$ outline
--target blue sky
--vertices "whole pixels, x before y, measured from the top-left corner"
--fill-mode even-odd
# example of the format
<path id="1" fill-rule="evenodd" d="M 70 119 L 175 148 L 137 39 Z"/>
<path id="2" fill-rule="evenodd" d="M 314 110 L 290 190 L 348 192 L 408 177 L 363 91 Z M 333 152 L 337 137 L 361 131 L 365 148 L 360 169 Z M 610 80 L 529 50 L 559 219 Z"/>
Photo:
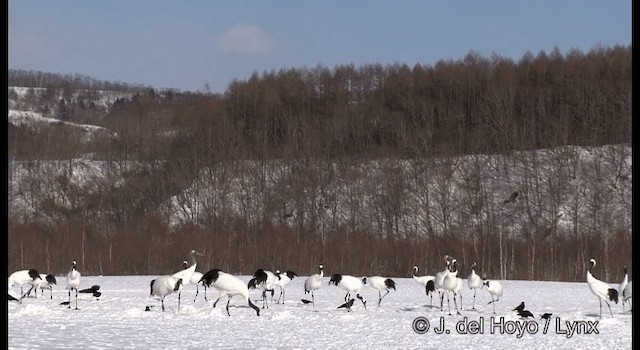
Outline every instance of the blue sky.
<path id="1" fill-rule="evenodd" d="M 383 65 L 398 63 L 431 65 L 442 59 L 460 59 L 473 50 L 487 57 L 495 54 L 517 60 L 527 51 L 536 54 L 542 50 L 549 52 L 556 46 L 564 53 L 573 48 L 587 52 L 596 45 L 631 45 L 631 1 L 552 0 L 440 1 L 423 0 L 399 1 L 364 0 L 344 1 L 329 0 L 323 1 L 285 0 L 281 1 L 137 0 L 88 1 L 84 0 L 8 0 L 8 68 L 67 74 L 80 74 L 101 80 L 145 85 L 159 89 L 170 88 L 186 91 L 202 91 L 207 82 L 213 92 L 223 92 L 232 79 L 247 79 L 252 73 L 289 68 L 314 67 L 319 64 L 332 68 L 337 65 L 379 63 Z"/>

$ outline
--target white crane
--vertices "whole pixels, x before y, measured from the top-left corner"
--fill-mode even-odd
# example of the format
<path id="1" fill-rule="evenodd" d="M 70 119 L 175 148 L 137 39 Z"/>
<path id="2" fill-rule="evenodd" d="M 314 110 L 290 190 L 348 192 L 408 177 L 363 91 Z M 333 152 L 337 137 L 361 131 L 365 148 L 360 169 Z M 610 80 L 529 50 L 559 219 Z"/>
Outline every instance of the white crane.
<path id="1" fill-rule="evenodd" d="M 271 292 L 272 298 L 274 293 L 277 278 L 275 274 L 271 271 L 262 269 L 257 269 L 248 283 L 248 288 L 256 288 L 260 287 L 262 290 L 262 308 L 268 308 L 266 293 L 267 291 Z"/>
<path id="2" fill-rule="evenodd" d="M 359 278 L 349 275 L 333 274 L 329 282 L 329 285 L 333 284 L 339 287 L 347 292 L 345 296 L 345 302 L 348 303 L 347 306 L 348 311 L 352 311 L 349 303 L 351 298 L 351 294 L 356 294 L 357 298 L 362 301 L 362 302 L 366 311 L 366 299 L 359 294 L 364 284 L 366 284 L 366 277 Z"/>
<path id="3" fill-rule="evenodd" d="M 629 303 L 630 307 L 630 311 L 632 307 L 631 298 L 632 300 L 632 281 L 629 281 L 625 288 L 624 288 L 622 296 L 623 300 L 623 302 L 625 302 Z"/>
<path id="4" fill-rule="evenodd" d="M 9 290 L 12 286 L 16 285 L 20 287 L 20 298 L 15 298 L 21 303 L 22 298 L 25 296 L 23 290 L 26 285 L 32 286 L 35 280 L 41 279 L 40 275 L 36 269 L 24 269 L 26 270 L 21 270 L 13 272 L 8 279 L 8 286 Z"/>
<path id="5" fill-rule="evenodd" d="M 280 272 L 280 270 L 276 270 L 275 274 L 277 279 L 276 278 L 275 285 L 280 288 L 280 293 L 276 303 L 280 303 L 280 299 L 282 296 L 282 302 L 284 305 L 285 290 L 285 286 L 289 283 L 296 277 L 298 276 L 295 272 L 288 270 L 283 273 Z"/>
<path id="6" fill-rule="evenodd" d="M 190 282 L 190 283 L 195 285 L 197 289 L 196 288 L 196 293 L 194 298 L 194 302 L 196 301 L 200 286 L 204 287 L 204 298 L 206 302 L 207 300 L 207 294 L 206 296 L 207 287 L 200 281 L 203 275 L 201 272 L 195 271 L 194 271 L 191 277 Z M 189 265 L 187 261 L 183 261 L 183 269 L 188 269 Z"/>
<path id="7" fill-rule="evenodd" d="M 460 301 L 460 310 L 462 310 L 463 309 L 462 304 L 462 289 L 464 285 L 464 281 L 462 278 L 458 277 L 456 277 L 457 282 L 456 286 L 453 291 L 454 292 L 454 296 L 458 296 Z"/>
<path id="8" fill-rule="evenodd" d="M 628 280 L 627 266 L 624 266 L 624 277 L 622 282 L 620 283 L 618 291 L 622 298 L 623 312 L 625 311 L 625 306 L 624 308 L 625 302 L 627 302 L 630 298 L 631 300 L 631 284 Z"/>
<path id="9" fill-rule="evenodd" d="M 471 272 L 468 277 L 467 279 L 467 283 L 469 288 L 474 290 L 473 305 L 472 310 L 475 310 L 475 301 L 477 289 L 481 288 L 482 286 L 482 280 L 478 274 L 474 271 L 477 265 L 474 261 L 471 267 Z"/>
<path id="10" fill-rule="evenodd" d="M 608 307 L 610 311 L 611 317 L 613 317 L 610 307 L 609 301 L 613 301 L 618 304 L 618 291 L 614 288 L 611 287 L 606 283 L 595 278 L 592 274 L 592 270 L 596 264 L 596 259 L 590 259 L 590 264 L 587 270 L 587 282 L 592 293 L 598 297 L 600 305 L 600 318 L 602 317 L 601 313 L 602 305 L 602 301 L 604 300 Z"/>
<path id="11" fill-rule="evenodd" d="M 443 284 L 445 276 L 448 274 L 449 270 L 450 261 L 450 257 L 447 255 L 445 255 L 444 260 L 445 264 L 445 268 L 444 270 L 437 273 L 436 274 L 434 280 L 434 288 L 438 291 L 440 298 L 441 301 L 440 310 L 443 311 L 443 305 L 444 295 Z"/>
<path id="12" fill-rule="evenodd" d="M 495 315 L 495 304 L 503 294 L 503 289 L 501 283 L 497 281 L 493 280 L 485 280 L 482 287 L 486 286 L 488 291 L 492 297 L 492 301 L 488 303 L 493 305 L 493 312 Z"/>
<path id="13" fill-rule="evenodd" d="M 427 296 L 431 295 L 431 305 L 432 307 L 432 302 L 433 296 L 435 289 L 435 276 L 427 275 L 421 276 L 417 275 L 418 271 L 418 266 L 413 265 L 413 277 L 416 282 L 422 285 L 425 289 L 426 294 Z"/>
<path id="14" fill-rule="evenodd" d="M 315 307 L 314 291 L 319 289 L 321 285 L 322 279 L 324 275 L 323 272 L 323 266 L 321 263 L 318 267 L 319 272 L 308 277 L 305 281 L 304 288 L 305 294 L 311 293 L 313 306 Z"/>
<path id="15" fill-rule="evenodd" d="M 458 272 L 456 259 L 452 259 L 451 263 L 449 265 L 448 273 L 444 276 L 442 288 L 447 294 L 447 298 L 449 311 L 449 315 L 451 315 L 450 306 L 449 293 L 453 294 L 454 303 L 456 310 L 457 314 L 461 314 L 460 313 L 457 306 L 456 296 L 457 296 L 456 290 L 458 290 L 458 281 L 457 274 Z"/>
<path id="16" fill-rule="evenodd" d="M 45 288 L 50 290 L 50 299 L 52 299 L 52 289 L 53 285 L 57 285 L 57 281 L 54 275 L 48 274 L 40 274 L 40 278 L 33 280 L 31 288 L 27 291 L 26 295 L 29 296 L 31 291 L 35 289 L 34 294 L 37 299 L 38 290 L 42 291 L 41 292 L 41 296 L 43 296 Z"/>
<path id="17" fill-rule="evenodd" d="M 162 306 L 162 311 L 165 311 L 164 301 L 165 297 L 181 289 L 182 282 L 182 278 L 176 278 L 170 275 L 163 275 L 165 276 L 160 276 L 150 282 L 150 296 L 157 296 L 160 298 Z M 180 307 L 180 299 L 178 299 L 178 312 Z"/>
<path id="18" fill-rule="evenodd" d="M 72 266 L 66 277 L 67 286 L 69 291 L 68 294 L 69 298 L 68 299 L 68 308 L 71 308 L 71 294 L 72 290 L 75 290 L 75 300 L 76 302 L 75 309 L 78 309 L 77 304 L 78 287 L 79 287 L 81 279 L 81 273 L 77 269 L 77 264 L 75 260 L 72 261 Z"/>
<path id="19" fill-rule="evenodd" d="M 370 277 L 366 277 L 365 279 L 371 286 L 377 290 L 379 295 L 378 306 L 379 307 L 383 298 L 389 293 L 391 289 L 396 290 L 396 283 L 390 278 L 379 276 L 372 276 Z M 387 292 L 383 295 L 381 295 L 382 290 Z"/>
<path id="20" fill-rule="evenodd" d="M 186 285 L 190 283 L 197 266 L 196 255 L 204 256 L 200 253 L 199 253 L 194 250 L 190 250 L 190 254 L 192 262 L 191 266 L 184 269 L 173 274 L 172 275 L 174 278 L 183 280 L 178 291 L 178 305 L 180 304 L 181 294 L 181 289 Z"/>
<path id="21" fill-rule="evenodd" d="M 213 269 L 203 274 L 202 281 L 208 287 L 212 286 L 220 292 L 218 299 L 213 304 L 214 309 L 218 302 L 223 297 L 228 297 L 226 308 L 228 316 L 230 316 L 229 307 L 230 299 L 235 295 L 242 297 L 248 304 L 252 308 L 256 311 L 258 317 L 260 314 L 260 309 L 252 303 L 249 297 L 248 286 L 238 278 L 235 276 L 224 272 L 219 269 Z"/>

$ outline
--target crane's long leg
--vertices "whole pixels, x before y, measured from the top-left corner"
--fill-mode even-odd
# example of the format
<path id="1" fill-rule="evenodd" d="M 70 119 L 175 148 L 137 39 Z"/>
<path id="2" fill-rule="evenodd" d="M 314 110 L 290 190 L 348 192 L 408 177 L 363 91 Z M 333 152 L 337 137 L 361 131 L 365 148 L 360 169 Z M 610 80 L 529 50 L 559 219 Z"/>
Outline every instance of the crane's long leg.
<path id="1" fill-rule="evenodd" d="M 284 304 L 284 296 L 285 294 L 284 287 L 280 287 L 280 293 L 278 298 L 276 302 L 277 303 L 279 304 L 280 302 L 281 296 L 282 298 L 282 304 Z"/>
<path id="2" fill-rule="evenodd" d="M 25 295 L 21 295 L 21 298 L 28 297 L 33 289 L 34 289 L 35 286 L 33 284 L 30 289 L 29 289 Z M 35 296 L 37 299 L 37 290 L 36 288 Z M 21 288 L 21 292 L 22 294 L 22 290 Z"/>
<path id="3" fill-rule="evenodd" d="M 602 318 L 601 311 L 602 307 L 601 302 L 602 304 L 602 299 L 599 298 L 600 306 L 600 318 Z"/>
<path id="4" fill-rule="evenodd" d="M 458 308 L 457 306 L 456 295 L 455 292 L 453 297 L 454 301 L 454 305 L 456 309 L 457 314 L 460 315 L 460 313 Z"/>
<path id="5" fill-rule="evenodd" d="M 366 300 L 361 296 L 359 295 L 361 294 L 357 294 L 356 296 L 359 300 L 360 299 L 364 306 L 364 307 L 366 311 Z"/>

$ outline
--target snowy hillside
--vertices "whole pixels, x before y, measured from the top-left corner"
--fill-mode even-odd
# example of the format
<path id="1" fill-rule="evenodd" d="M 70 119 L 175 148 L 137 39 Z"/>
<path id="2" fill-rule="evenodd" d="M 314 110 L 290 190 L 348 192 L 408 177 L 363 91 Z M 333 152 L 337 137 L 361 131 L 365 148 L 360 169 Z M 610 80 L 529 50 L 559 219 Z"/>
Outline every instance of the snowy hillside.
<path id="1" fill-rule="evenodd" d="M 8 115 L 8 123 L 17 126 L 29 127 L 34 129 L 47 128 L 52 126 L 65 127 L 76 132 L 80 133 L 81 137 L 80 141 L 84 142 L 88 142 L 98 137 L 112 137 L 116 135 L 113 132 L 105 128 L 93 125 L 72 123 L 42 116 L 41 113 L 30 111 L 9 110 Z"/>
<path id="2" fill-rule="evenodd" d="M 571 234 L 578 218 L 585 217 L 590 209 L 589 203 L 596 195 L 607 204 L 608 215 L 617 226 L 630 228 L 631 206 L 631 147 L 627 145 L 613 145 L 595 149 L 568 147 L 551 150 L 539 150 L 512 156 L 509 168 L 499 169 L 501 155 L 464 156 L 453 161 L 454 166 L 447 165 L 436 160 L 428 164 L 435 171 L 431 178 L 423 179 L 424 173 L 411 161 L 378 161 L 345 168 L 333 163 L 330 169 L 333 173 L 356 172 L 359 180 L 355 182 L 326 173 L 327 166 L 318 165 L 319 174 L 333 179 L 317 187 L 307 187 L 302 194 L 305 198 L 285 194 L 292 189 L 286 184 L 292 170 L 275 161 L 265 168 L 263 163 L 244 162 L 222 165 L 217 169 L 203 169 L 190 186 L 170 198 L 159 208 L 172 225 L 205 223 L 208 218 L 220 216 L 237 217 L 248 216 L 249 221 L 261 220 L 268 194 L 282 193 L 284 202 L 279 203 L 280 210 L 273 210 L 271 219 L 291 225 L 315 223 L 318 230 L 334 230 L 345 225 L 354 225 L 368 232 L 379 232 L 381 216 L 379 209 L 386 199 L 397 198 L 401 201 L 398 208 L 418 208 L 397 213 L 397 221 L 394 225 L 395 232 L 400 235 L 424 234 L 443 231 L 443 223 L 473 222 L 487 220 L 488 210 L 467 218 L 464 209 L 470 195 L 469 182 L 469 166 L 479 167 L 479 184 L 485 189 L 491 202 L 486 205 L 501 217 L 505 224 L 516 230 L 534 222 L 545 227 L 556 227 L 560 233 Z M 77 159 L 70 161 L 49 161 L 40 163 L 40 171 L 50 174 L 45 178 L 68 177 L 71 183 L 87 191 L 87 196 L 103 188 L 104 184 L 146 165 L 130 163 L 112 163 L 87 159 Z M 53 199 L 69 209 L 73 202 L 65 199 L 65 195 L 58 182 L 41 182 L 35 193 L 29 179 L 38 178 L 29 162 L 12 162 L 12 173 L 9 189 L 9 211 L 15 215 L 28 217 L 38 210 L 33 204 L 46 199 Z M 412 190 L 395 194 L 389 185 L 383 171 L 393 167 L 403 169 L 396 174 Z M 524 211 L 521 206 L 505 205 L 504 201 L 515 190 L 521 190 L 520 201 L 530 201 L 535 211 Z M 299 208 L 298 202 L 302 199 L 306 201 L 306 210 L 319 210 L 315 217 L 307 213 L 292 212 L 285 220 L 286 208 Z M 534 177 L 519 159 L 537 158 L 540 166 Z M 536 192 L 522 193 L 522 187 L 531 185 L 530 180 L 540 184 Z M 262 172 L 267 181 L 263 185 L 269 190 L 259 190 L 256 175 Z M 451 209 L 445 222 L 442 216 L 441 205 L 450 205 Z M 449 193 L 446 202 L 434 195 L 444 190 Z M 87 132 L 108 132 L 97 128 L 87 127 Z M 595 161 L 601 159 L 615 159 L 621 157 L 618 162 Z M 353 221 L 353 211 L 358 211 L 357 221 Z M 594 176 L 601 176 L 601 181 L 592 182 Z M 559 188 L 562 176 L 567 185 Z M 229 178 L 230 167 L 237 176 Z M 427 194 L 432 196 L 430 202 L 424 202 Z M 32 120 L 47 120 L 36 115 Z M 449 173 L 445 179 L 437 173 Z M 556 206 L 555 201 L 561 198 L 561 205 Z M 359 193 L 357 203 L 352 197 Z M 13 111 L 10 115 L 21 115 Z"/>
<path id="3" fill-rule="evenodd" d="M 479 155 L 458 157 L 450 161 L 437 159 L 426 164 L 432 169 L 433 174 L 423 173 L 414 160 L 403 161 L 383 160 L 360 164 L 352 168 L 343 169 L 337 164 L 330 164 L 328 172 L 326 164 L 318 164 L 319 173 L 331 179 L 331 173 L 354 171 L 363 177 L 356 183 L 345 181 L 336 176 L 322 188 L 309 189 L 309 201 L 318 204 L 322 221 L 316 224 L 330 230 L 348 224 L 354 209 L 353 193 L 376 193 L 380 196 L 362 196 L 357 203 L 359 217 L 370 218 L 370 222 L 360 222 L 362 229 L 374 231 L 380 214 L 376 212 L 381 202 L 399 196 L 403 202 L 401 208 L 419 208 L 398 214 L 397 232 L 404 234 L 411 232 L 427 233 L 421 223 L 442 221 L 428 215 L 438 216 L 439 206 L 446 204 L 434 198 L 426 209 L 424 203 L 426 193 L 436 194 L 447 189 L 450 206 L 463 207 L 469 196 L 469 174 L 478 168 L 480 178 L 474 179 L 489 191 L 492 202 L 488 205 L 505 217 L 505 221 L 517 228 L 522 226 L 531 216 L 546 226 L 553 225 L 571 232 L 574 218 L 585 214 L 586 206 L 577 213 L 569 201 L 579 191 L 581 197 L 588 198 L 594 189 L 588 183 L 598 159 L 621 157 L 617 162 L 605 163 L 599 174 L 602 178 L 599 185 L 603 186 L 613 201 L 612 216 L 623 221 L 630 216 L 631 174 L 631 147 L 627 145 L 611 145 L 596 149 L 570 147 L 517 153 L 509 157 L 510 168 L 500 169 L 502 155 Z M 280 191 L 279 184 L 285 183 L 293 170 L 273 162 L 266 170 L 261 168 L 262 164 L 246 163 L 235 165 L 244 170 L 239 172 L 243 176 L 226 181 L 213 169 L 205 169 L 193 184 L 182 193 L 171 198 L 169 204 L 171 223 L 198 223 L 198 219 L 207 215 L 220 215 L 226 212 L 239 216 L 246 206 L 247 195 L 260 192 L 255 188 L 247 187 L 252 181 L 252 175 L 260 171 L 266 171 L 267 186 L 274 192 Z M 533 175 L 521 160 L 534 158 L 541 163 L 540 172 L 534 175 L 534 181 L 542 181 L 544 193 L 537 193 L 540 197 L 527 199 L 531 201 L 539 200 L 538 211 L 530 213 L 520 213 L 512 206 L 504 206 L 506 198 Z M 551 204 L 554 176 L 571 176 L 567 181 L 570 188 L 556 189 L 567 196 L 567 202 L 556 208 Z M 390 169 L 395 169 L 404 183 L 408 183 L 412 191 L 392 194 L 386 173 Z M 463 218 L 452 211 L 450 222 L 487 220 L 486 216 Z M 434 176 L 427 184 L 420 184 L 420 176 Z M 295 207 L 295 197 L 290 202 L 281 204 L 285 208 Z M 435 226 L 433 230 L 440 231 L 444 228 Z M 293 224 L 295 216 L 288 221 Z M 332 205 L 324 206 L 328 201 Z M 212 203 L 228 203 L 218 205 Z"/>
<path id="4" fill-rule="evenodd" d="M 271 253 L 283 259 L 298 259 L 297 266 L 303 265 L 307 254 L 329 255 L 361 270 L 368 266 L 365 258 L 351 252 L 375 250 L 386 272 L 397 273 L 419 259 L 433 265 L 435 256 L 459 249 L 465 260 L 483 258 L 504 278 L 579 280 L 588 254 L 602 255 L 605 276 L 617 276 L 630 257 L 631 226 L 632 149 L 630 144 L 613 144 L 594 147 L 567 145 L 547 149 L 505 150 L 498 153 L 440 156 L 427 148 L 425 157 L 405 158 L 289 156 L 281 159 L 251 155 L 252 143 L 239 134 L 226 140 L 224 123 L 208 124 L 210 107 L 222 108 L 223 104 L 188 105 L 192 100 L 169 99 L 158 104 L 153 93 L 117 107 L 103 122 L 119 134 L 98 126 L 79 123 L 97 119 L 96 112 L 84 119 L 84 111 L 61 121 L 45 111 L 9 109 L 8 121 L 15 148 L 9 159 L 8 206 L 13 257 L 21 256 L 12 263 L 22 264 L 24 255 L 49 256 L 49 243 L 67 242 L 71 235 L 91 236 L 92 250 L 106 250 L 90 257 L 93 272 L 103 272 L 102 258 L 108 255 L 108 267 L 122 273 L 153 272 L 151 261 L 164 259 L 167 244 L 181 244 L 174 233 L 188 232 L 191 239 L 207 242 L 209 250 L 218 250 L 230 268 L 245 267 L 244 257 L 260 258 L 262 239 L 282 245 Z M 164 250 L 150 249 L 131 267 L 130 259 L 113 259 L 112 246 L 129 245 L 133 231 L 147 244 L 163 244 Z M 24 252 L 21 238 L 46 241 L 42 251 Z M 10 93 L 10 101 L 27 101 L 33 92 L 17 90 Z M 305 249 L 289 249 L 291 239 L 303 243 Z M 88 142 L 99 136 L 114 142 Z M 398 258 L 399 253 L 413 247 L 413 253 Z M 32 229 L 31 223 L 35 223 L 46 230 Z M 48 132 L 30 132 L 47 127 Z M 285 247 L 288 256 L 278 254 Z M 97 100 L 115 101 L 96 96 Z"/>
<path id="5" fill-rule="evenodd" d="M 8 98 L 9 110 L 30 110 L 48 100 L 53 104 L 58 103 L 62 98 L 69 102 L 76 103 L 81 102 L 87 105 L 93 104 L 93 106 L 107 112 L 118 99 L 130 99 L 135 93 L 128 92 L 93 90 L 84 90 L 76 91 L 70 94 L 65 94 L 64 89 L 57 89 L 50 93 L 47 88 L 31 88 L 10 86 L 8 89 Z"/>

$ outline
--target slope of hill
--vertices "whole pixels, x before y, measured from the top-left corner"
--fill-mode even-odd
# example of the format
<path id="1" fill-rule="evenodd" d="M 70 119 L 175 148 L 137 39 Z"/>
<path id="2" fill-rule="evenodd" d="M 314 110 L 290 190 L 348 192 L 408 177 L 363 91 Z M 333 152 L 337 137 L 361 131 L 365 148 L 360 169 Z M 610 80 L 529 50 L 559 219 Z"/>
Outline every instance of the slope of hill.
<path id="1" fill-rule="evenodd" d="M 240 161 L 203 169 L 180 193 L 169 195 L 152 210 L 163 210 L 172 225 L 188 224 L 200 226 L 214 217 L 242 217 L 254 222 L 266 217 L 273 221 L 293 226 L 300 225 L 318 230 L 335 231 L 348 226 L 352 230 L 407 237 L 417 235 L 441 234 L 455 227 L 472 226 L 491 219 L 490 215 L 498 215 L 503 224 L 519 231 L 530 225 L 556 228 L 570 235 L 578 217 L 584 216 L 591 208 L 586 203 L 595 195 L 611 204 L 610 213 L 615 222 L 628 222 L 631 181 L 631 145 L 610 145 L 597 148 L 564 146 L 553 149 L 511 153 L 507 155 L 472 155 L 445 159 L 381 160 L 348 164 L 319 162 L 311 167 L 317 169 L 315 182 L 301 183 L 299 188 L 293 188 L 293 183 L 297 181 L 291 164 L 279 161 L 262 162 Z M 54 178 L 67 174 L 72 185 L 77 178 L 106 179 L 120 184 L 127 173 L 148 171 L 148 165 L 136 163 L 115 167 L 82 159 L 46 162 L 46 172 L 53 172 Z M 23 185 L 33 174 L 31 162 L 16 162 L 12 164 L 10 212 L 27 217 L 32 215 L 35 202 L 59 198 L 63 207 L 77 202 L 64 200 L 65 196 L 52 182 L 44 193 L 32 192 Z M 8 123 L 30 128 L 65 127 L 78 130 L 85 142 L 97 136 L 118 137 L 112 131 L 99 126 L 66 122 L 31 111 L 21 111 L 9 109 Z M 130 93 L 92 92 L 93 99 L 84 102 L 99 105 L 107 111 L 118 99 L 128 97 Z M 28 107 L 28 91 L 23 88 L 10 88 L 10 105 Z M 519 202 L 526 202 L 526 208 L 504 200 L 514 192 L 520 192 Z M 90 176 L 81 173 L 92 168 Z M 89 197 L 93 190 L 85 188 Z M 25 204 L 32 203 L 30 210 Z"/>
<path id="2" fill-rule="evenodd" d="M 119 100 L 130 100 L 134 93 L 130 92 L 109 91 L 97 90 L 81 90 L 70 93 L 66 93 L 63 89 L 35 88 L 18 87 L 8 86 L 8 102 L 9 110 L 36 111 L 47 110 L 53 114 L 55 106 L 59 104 L 61 100 L 71 104 L 78 104 L 96 109 L 105 115 L 113 105 Z M 45 117 L 51 117 L 51 115 L 45 115 Z"/>
<path id="3" fill-rule="evenodd" d="M 101 237 L 108 237 L 108 255 L 111 259 L 111 244 L 130 244 L 130 231 L 149 230 L 143 244 L 167 243 L 174 232 L 204 232 L 207 242 L 214 236 L 225 241 L 215 243 L 225 247 L 224 254 L 241 257 L 237 263 L 241 266 L 260 236 L 269 239 L 289 236 L 312 238 L 300 251 L 317 252 L 312 240 L 319 236 L 325 256 L 328 237 L 350 240 L 351 235 L 360 235 L 361 243 L 399 241 L 408 246 L 419 240 L 436 247 L 436 254 L 449 249 L 472 251 L 474 256 L 492 255 L 502 274 L 517 270 L 573 279 L 584 275 L 575 261 L 594 250 L 617 255 L 631 239 L 632 148 L 630 144 L 614 144 L 597 147 L 565 146 L 536 150 L 407 159 L 397 157 L 377 158 L 307 158 L 261 159 L 225 156 L 225 142 L 216 143 L 206 139 L 227 136 L 212 123 L 200 143 L 174 143 L 172 139 L 203 137 L 196 129 L 212 115 L 205 113 L 191 119 L 188 131 L 177 130 L 175 121 L 211 107 L 220 108 L 221 102 L 208 100 L 200 105 L 180 104 L 168 99 L 158 108 L 156 96 L 131 97 L 128 93 L 95 92 L 71 98 L 48 97 L 46 90 L 10 88 L 8 122 L 12 139 L 26 138 L 19 146 L 33 153 L 10 153 L 8 195 L 9 219 L 20 228 L 11 232 L 28 233 L 34 241 L 59 235 L 64 243 L 70 232 L 95 232 L 94 241 L 99 245 Z M 549 270 L 540 250 L 554 249 L 555 263 L 566 271 Z M 65 121 L 65 108 L 86 109 L 88 117 Z M 405 269 L 395 256 L 380 263 L 392 271 Z M 95 148 L 82 146 L 98 139 L 109 140 L 100 144 L 100 157 L 91 156 Z M 405 259 L 437 259 L 430 250 Z M 513 264 L 526 254 L 530 266 L 520 267 Z M 44 225 L 46 235 L 30 224 Z M 236 245 L 242 235 L 249 244 Z M 244 141 L 240 138 L 229 138 L 230 143 Z M 48 141 L 34 146 L 40 137 Z M 48 152 L 62 142 L 64 147 Z M 237 122 L 231 116 L 223 122 Z M 125 232 L 116 239 L 113 232 Z M 336 250 L 342 261 L 344 255 Z"/>
<path id="4" fill-rule="evenodd" d="M 30 111 L 9 110 L 8 115 L 8 123 L 18 127 L 24 127 L 34 129 L 44 129 L 52 127 L 69 129 L 80 134 L 80 142 L 89 142 L 97 137 L 109 138 L 115 136 L 113 132 L 103 127 L 87 124 L 80 124 L 63 121 L 53 118 L 43 117 L 41 113 Z"/>

